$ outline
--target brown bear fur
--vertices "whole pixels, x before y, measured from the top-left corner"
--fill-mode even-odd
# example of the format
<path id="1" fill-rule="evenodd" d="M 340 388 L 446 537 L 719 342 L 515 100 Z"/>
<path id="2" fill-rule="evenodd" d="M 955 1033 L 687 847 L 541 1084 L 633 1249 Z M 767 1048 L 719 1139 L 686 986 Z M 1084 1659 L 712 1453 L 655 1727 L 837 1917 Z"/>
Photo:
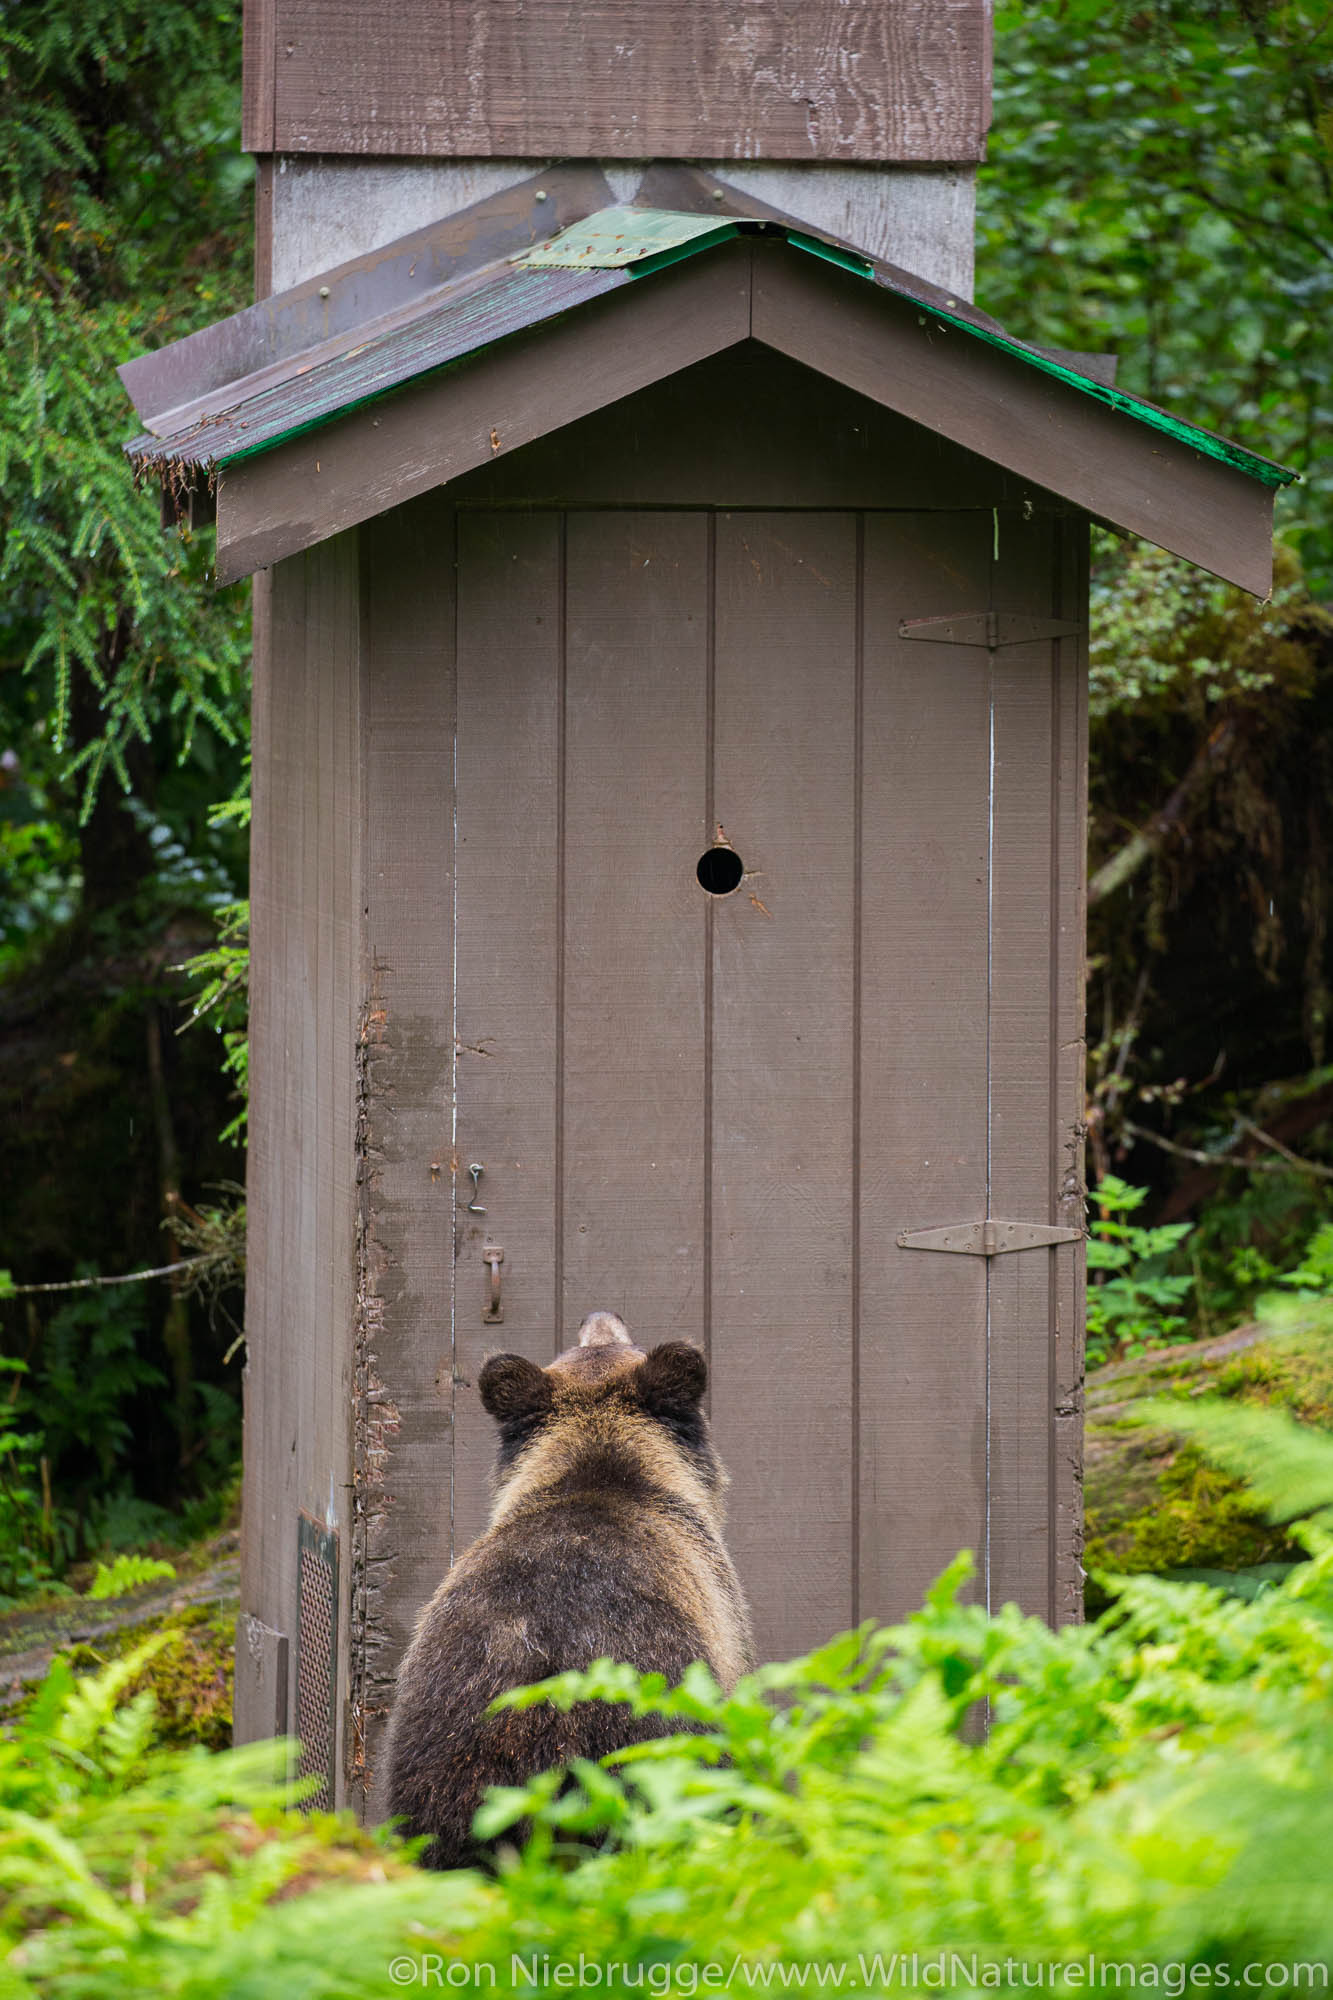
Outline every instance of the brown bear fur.
<path id="1" fill-rule="evenodd" d="M 700 1351 L 683 1342 L 664 1343 L 644 1355 L 616 1316 L 598 1312 L 585 1320 L 578 1345 L 544 1368 L 517 1354 L 488 1359 L 477 1382 L 481 1400 L 500 1428 L 493 1506 L 487 1529 L 450 1571 L 425 1610 L 401 1666 L 389 1737 L 386 1806 L 408 1834 L 433 1836 L 422 1859 L 441 1869 L 479 1858 L 469 1827 L 487 1786 L 521 1784 L 538 1771 L 605 1754 L 676 1726 L 651 1718 L 634 1719 L 621 1705 L 588 1702 L 564 1714 L 547 1705 L 489 1716 L 486 1708 L 502 1692 L 608 1656 L 677 1682 L 690 1662 L 703 1659 L 725 1688 L 753 1663 L 746 1603 L 721 1537 L 723 1473 L 701 1407 L 708 1372 Z"/>

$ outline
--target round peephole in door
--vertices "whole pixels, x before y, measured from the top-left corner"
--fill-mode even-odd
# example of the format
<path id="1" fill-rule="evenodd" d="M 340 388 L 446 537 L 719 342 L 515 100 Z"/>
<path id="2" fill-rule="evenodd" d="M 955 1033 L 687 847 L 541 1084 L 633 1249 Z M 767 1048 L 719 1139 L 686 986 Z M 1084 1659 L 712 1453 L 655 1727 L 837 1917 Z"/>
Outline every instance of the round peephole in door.
<path id="1" fill-rule="evenodd" d="M 712 896 L 725 896 L 737 889 L 742 881 L 744 870 L 741 858 L 730 845 L 721 844 L 707 848 L 698 861 L 696 875 L 700 886 Z"/>

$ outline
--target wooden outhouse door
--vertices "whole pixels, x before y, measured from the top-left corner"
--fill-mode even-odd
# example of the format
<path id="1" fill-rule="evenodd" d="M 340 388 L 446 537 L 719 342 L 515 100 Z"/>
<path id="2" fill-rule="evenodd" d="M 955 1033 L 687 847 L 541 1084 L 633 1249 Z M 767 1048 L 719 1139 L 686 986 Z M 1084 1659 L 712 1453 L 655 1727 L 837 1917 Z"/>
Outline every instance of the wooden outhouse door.
<path id="1" fill-rule="evenodd" d="M 1001 1222 L 1079 1225 L 1082 709 L 1076 643 L 1050 633 L 1078 609 L 1077 533 L 1050 515 L 1028 521 L 971 513 L 694 510 L 464 511 L 456 515 L 456 1132 L 454 1549 L 483 1526 L 493 1439 L 470 1385 L 486 1352 L 513 1348 L 547 1361 L 594 1306 L 620 1311 L 641 1344 L 688 1336 L 709 1352 L 713 1430 L 732 1476 L 728 1534 L 767 1658 L 800 1650 L 863 1618 L 902 1616 L 959 1547 L 977 1552 L 979 1596 L 1057 1615 L 1056 1513 L 1076 1500 L 1058 1433 L 1073 1379 L 1078 1257 L 1071 1243 L 983 1255 L 903 1247 L 902 1233 Z M 902 622 L 952 617 L 933 637 L 902 636 Z"/>

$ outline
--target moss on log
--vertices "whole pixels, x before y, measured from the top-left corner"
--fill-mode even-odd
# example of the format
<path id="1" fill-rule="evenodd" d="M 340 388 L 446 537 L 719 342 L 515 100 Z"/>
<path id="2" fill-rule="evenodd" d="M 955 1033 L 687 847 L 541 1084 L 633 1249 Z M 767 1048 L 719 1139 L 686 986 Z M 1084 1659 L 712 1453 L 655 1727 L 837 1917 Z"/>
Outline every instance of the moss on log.
<path id="1" fill-rule="evenodd" d="M 1314 1306 L 1305 1314 L 1290 1309 L 1209 1341 L 1179 1346 L 1101 1368 L 1088 1377 L 1085 1477 L 1086 1517 L 1085 1567 L 1093 1574 L 1203 1570 L 1235 1573 L 1294 1559 L 1298 1554 L 1284 1530 L 1247 1507 L 1239 1482 L 1206 1463 L 1194 1445 L 1134 1421 L 1138 1406 L 1153 1398 L 1190 1400 L 1206 1395 L 1280 1409 L 1307 1423 L 1333 1430 L 1333 1312 Z M 1095 1583 L 1089 1587 L 1090 1609 L 1098 1598 Z"/>
<path id="2" fill-rule="evenodd" d="M 179 1571 L 175 1581 L 145 1585 L 121 1598 L 98 1601 L 70 1595 L 0 1614 L 0 1717 L 27 1702 L 58 1651 L 79 1671 L 91 1671 L 125 1654 L 150 1635 L 168 1632 L 168 1642 L 147 1665 L 134 1690 L 151 1688 L 157 1705 L 156 1738 L 174 1744 L 198 1742 L 213 1750 L 228 1747 L 232 1736 L 233 1656 L 238 1587 L 237 1533 L 233 1529 L 171 1556 Z"/>

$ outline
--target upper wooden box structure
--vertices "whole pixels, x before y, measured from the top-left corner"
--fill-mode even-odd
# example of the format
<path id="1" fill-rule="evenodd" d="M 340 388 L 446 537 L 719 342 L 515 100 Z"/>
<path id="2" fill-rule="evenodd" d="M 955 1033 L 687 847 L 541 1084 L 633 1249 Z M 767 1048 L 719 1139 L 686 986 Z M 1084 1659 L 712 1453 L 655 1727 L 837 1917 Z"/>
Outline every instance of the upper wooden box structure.
<path id="1" fill-rule="evenodd" d="M 469 0 L 246 0 L 243 144 L 252 152 L 438 157 L 685 158 L 792 161 L 964 163 L 982 159 L 990 109 L 988 0 L 749 0 L 720 8 L 686 0 L 532 0 L 505 7 Z"/>

